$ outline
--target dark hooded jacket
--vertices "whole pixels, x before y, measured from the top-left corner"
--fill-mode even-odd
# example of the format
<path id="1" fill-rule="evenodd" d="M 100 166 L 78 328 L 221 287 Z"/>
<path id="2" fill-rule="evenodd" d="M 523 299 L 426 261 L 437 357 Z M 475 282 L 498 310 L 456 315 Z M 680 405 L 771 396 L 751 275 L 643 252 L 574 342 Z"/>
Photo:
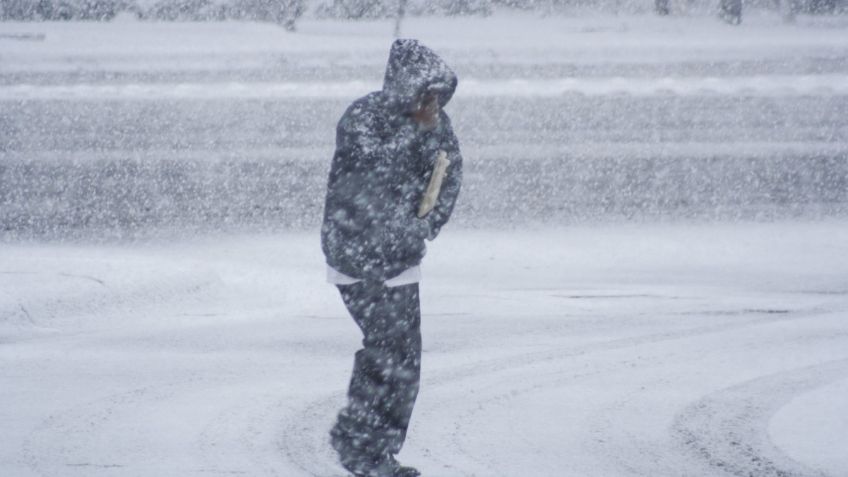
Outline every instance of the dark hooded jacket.
<path id="1" fill-rule="evenodd" d="M 410 116 L 425 94 L 436 94 L 442 107 L 446 105 L 454 93 L 457 83 L 456 75 L 433 51 L 414 40 L 396 40 L 391 49 L 382 90 L 371 93 L 355 101 L 344 113 L 337 126 L 336 149 L 330 170 L 321 236 L 323 251 L 330 266 L 347 275 L 357 278 L 380 281 L 388 279 L 421 262 L 426 250 L 424 238 L 433 239 L 449 218 L 459 193 L 462 176 L 462 161 L 458 143 L 447 115 L 441 110 L 438 125 L 432 130 L 421 129 Z M 450 162 L 435 209 L 422 219 L 417 219 L 418 206 L 430 179 L 438 150 L 444 150 Z"/>

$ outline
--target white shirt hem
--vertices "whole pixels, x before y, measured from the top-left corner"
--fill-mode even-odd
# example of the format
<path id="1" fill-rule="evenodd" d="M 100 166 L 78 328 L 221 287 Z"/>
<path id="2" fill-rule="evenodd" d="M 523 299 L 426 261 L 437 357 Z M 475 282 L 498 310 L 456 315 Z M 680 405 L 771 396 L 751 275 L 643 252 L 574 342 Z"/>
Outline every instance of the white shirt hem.
<path id="1" fill-rule="evenodd" d="M 386 287 L 395 287 L 421 282 L 421 273 L 420 264 L 407 269 L 398 275 L 385 281 Z M 346 275 L 327 264 L 327 282 L 336 285 L 348 285 L 360 282 L 363 280 Z"/>

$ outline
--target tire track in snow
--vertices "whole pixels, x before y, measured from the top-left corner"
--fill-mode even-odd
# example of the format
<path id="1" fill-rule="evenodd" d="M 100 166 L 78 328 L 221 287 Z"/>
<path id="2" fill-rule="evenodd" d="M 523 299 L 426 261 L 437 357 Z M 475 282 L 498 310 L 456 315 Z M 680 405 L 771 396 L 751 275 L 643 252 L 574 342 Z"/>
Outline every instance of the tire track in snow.
<path id="1" fill-rule="evenodd" d="M 345 475 L 337 464 L 327 441 L 327 430 L 332 419 L 344 399 L 343 391 L 325 395 L 292 412 L 289 399 L 279 398 L 284 392 L 263 388 L 249 396 L 245 403 L 225 409 L 203 431 L 195 441 L 205 462 L 221 464 L 199 466 L 194 472 L 236 474 L 247 472 L 256 475 L 292 475 L 287 472 L 291 463 L 305 474 L 325 477 Z M 115 394 L 76 406 L 48 417 L 29 437 L 25 450 L 26 460 L 39 475 L 57 475 L 125 472 L 121 462 L 95 462 L 85 457 L 94 441 L 84 439 L 87 435 L 93 438 L 103 429 L 121 422 L 121 417 L 191 391 L 198 385 L 195 378 L 140 388 Z M 820 310 L 798 310 L 787 314 L 764 314 L 741 321 L 722 323 L 562 349 L 507 356 L 472 363 L 461 368 L 440 373 L 424 381 L 425 389 L 449 389 L 466 380 L 483 377 L 490 380 L 513 373 L 527 367 L 558 366 L 562 361 L 593 353 L 618 350 L 641 345 L 724 331 L 765 323 L 803 318 L 817 314 Z M 461 449 L 462 439 L 455 428 L 445 441 L 458 447 L 467 457 L 459 456 L 450 464 L 428 455 L 429 460 L 441 465 L 447 475 L 475 475 L 475 470 L 480 468 L 471 454 Z M 497 394 L 485 391 L 472 395 L 472 402 L 463 404 L 480 406 Z M 525 384 L 532 390 L 539 389 L 538 380 L 549 376 L 533 373 Z M 224 453 L 215 445 L 224 439 L 238 447 L 234 452 Z M 226 458 L 234 455 L 240 457 L 247 466 L 235 465 Z M 596 372 L 606 372 L 629 363 L 617 362 L 613 366 Z M 512 392 L 523 383 L 510 381 Z M 464 459 L 468 460 L 466 468 L 456 463 Z M 456 403 L 446 402 L 448 409 Z"/>
<path id="2" fill-rule="evenodd" d="M 676 417 L 673 429 L 676 438 L 685 449 L 710 465 L 715 471 L 735 476 L 782 477 L 825 477 L 824 473 L 793 460 L 777 448 L 768 437 L 768 422 L 774 414 L 794 397 L 848 376 L 848 360 L 836 360 L 757 378 L 722 390 L 707 396 L 689 406 Z"/>
<path id="3" fill-rule="evenodd" d="M 90 441 L 86 447 L 86 440 L 93 440 L 101 436 L 100 431 L 109 424 L 115 422 L 117 417 L 129 413 L 128 409 L 145 402 L 161 402 L 175 395 L 177 388 L 194 385 L 199 379 L 195 377 L 144 386 L 111 394 L 70 407 L 50 415 L 31 431 L 23 444 L 22 451 L 23 460 L 34 473 L 41 476 L 91 475 L 95 471 L 99 472 L 124 468 L 126 464 L 120 461 L 121 456 L 111 456 L 105 457 L 108 461 L 98 461 L 102 456 L 87 454 L 95 448 Z"/>
<path id="4" fill-rule="evenodd" d="M 238 404 L 223 408 L 204 428 L 197 437 L 195 444 L 201 459 L 205 464 L 203 471 L 207 473 L 277 476 L 287 477 L 292 474 L 285 465 L 286 461 L 283 453 L 278 452 L 280 447 L 277 441 L 278 423 L 289 405 L 288 399 L 279 397 L 286 394 L 284 389 L 263 389 L 259 392 L 240 393 Z"/>
<path id="5" fill-rule="evenodd" d="M 288 461 L 292 463 L 306 475 L 318 477 L 344 477 L 348 475 L 337 462 L 336 456 L 329 443 L 329 431 L 333 420 L 339 409 L 345 404 L 345 392 L 337 392 L 314 401 L 294 414 L 293 418 L 284 423 L 283 432 L 278 436 L 277 445 L 286 457 Z"/>
<path id="6" fill-rule="evenodd" d="M 650 344 L 730 331 L 757 325 L 802 319 L 832 311 L 816 309 L 806 309 L 774 314 L 773 310 L 749 310 L 756 315 L 751 318 L 695 327 L 686 329 L 625 338 L 573 347 L 506 356 L 471 363 L 454 370 L 444 371 L 432 377 L 423 379 L 422 389 L 444 388 L 472 378 L 506 375 L 522 368 L 553 364 L 594 353 L 619 350 Z M 307 475 L 319 477 L 330 475 L 329 469 L 340 469 L 334 465 L 335 455 L 330 449 L 327 434 L 330 425 L 316 425 L 324 416 L 334 416 L 344 399 L 344 392 L 338 392 L 311 402 L 283 424 L 284 431 L 279 440 L 281 450 L 293 464 Z M 452 458 L 453 462 L 447 462 L 431 456 L 432 461 L 451 475 L 497 475 L 486 463 L 462 449 L 462 441 L 459 436 L 460 429 L 458 425 L 438 445 L 450 440 L 450 448 L 459 450 L 473 470 L 467 471 L 456 466 L 456 454 Z M 466 401 L 471 397 L 475 398 L 473 402 L 463 404 L 470 407 L 480 407 L 486 400 L 499 395 L 474 394 L 462 393 L 455 401 Z M 538 376 L 532 376 L 530 389 L 538 387 Z M 629 362 L 618 362 L 615 367 L 627 366 Z M 419 420 L 424 410 L 417 410 Z M 510 381 L 510 385 L 518 385 L 517 381 Z M 440 405 L 440 412 L 446 408 Z M 331 459 L 330 463 L 322 459 Z"/>
<path id="7" fill-rule="evenodd" d="M 226 385 L 225 381 L 211 380 L 205 375 L 123 391 L 82 403 L 49 416 L 31 432 L 24 445 L 23 452 L 25 463 L 40 476 L 75 475 L 154 475 L 161 470 L 155 462 L 141 461 L 140 456 L 146 453 L 144 447 L 133 448 L 128 455 L 115 454 L 100 456 L 104 449 L 99 440 L 106 436 L 114 436 L 106 450 L 113 451 L 120 445 L 135 444 L 132 434 L 151 429 L 154 433 L 159 427 L 127 426 L 137 418 L 127 416 L 150 415 L 158 409 L 173 410 L 176 403 L 186 403 L 186 397 L 199 396 L 214 390 L 215 385 Z M 164 475 L 256 475 L 289 477 L 290 473 L 276 439 L 279 416 L 284 415 L 290 404 L 283 389 L 262 387 L 259 391 L 239 393 L 238 404 L 222 408 L 193 439 L 190 432 L 183 435 L 186 439 L 179 442 L 180 452 L 193 451 L 187 459 L 174 463 Z M 169 427 L 181 421 L 158 419 L 153 414 L 151 423 L 162 423 Z"/>
<path id="8" fill-rule="evenodd" d="M 786 471 L 773 473 L 760 469 L 726 473 L 729 466 L 725 463 L 714 466 L 705 455 L 714 453 L 706 444 L 697 451 L 682 443 L 681 432 L 672 425 L 684 412 L 700 406 L 706 394 L 698 396 L 694 401 L 674 402 L 655 408 L 649 407 L 661 405 L 656 400 L 661 399 L 665 392 L 676 392 L 666 386 L 670 383 L 687 383 L 693 380 L 692 372 L 704 368 L 695 359 L 687 371 L 671 369 L 651 375 L 631 388 L 619 398 L 598 409 L 593 410 L 587 431 L 589 451 L 603 458 L 605 463 L 611 465 L 610 475 L 629 475 L 640 476 L 663 475 L 737 475 L 749 477 L 788 476 L 822 476 L 818 473 L 786 473 Z M 778 411 L 776 409 L 758 422 L 736 422 L 748 432 L 754 432 L 760 441 L 766 441 L 769 417 Z M 757 449 L 749 447 L 748 458 L 754 462 L 766 461 L 767 457 Z M 754 393 L 747 397 L 752 404 L 763 405 L 760 401 L 769 399 L 771 395 L 767 393 Z M 707 432 L 689 428 L 687 440 Z M 771 340 L 766 345 L 775 349 L 786 345 L 779 340 Z M 637 417 L 653 410 L 649 419 Z M 819 362 L 802 369 L 810 369 L 823 365 Z M 726 444 L 721 438 L 714 443 Z M 743 462 L 735 468 L 743 467 L 748 464 Z M 674 401 L 676 395 L 672 394 L 668 399 Z M 746 382 L 762 379 L 761 375 L 756 378 Z M 762 447 L 772 450 L 771 444 Z"/>
<path id="9" fill-rule="evenodd" d="M 475 463 L 475 471 L 462 475 L 517 475 L 499 472 L 488 455 L 477 456 L 467 450 L 461 431 L 466 424 L 474 421 L 476 415 L 495 404 L 507 409 L 506 403 L 518 397 L 579 383 L 587 379 L 635 367 L 642 368 L 666 364 L 669 359 L 669 354 L 659 354 L 649 359 L 642 355 L 632 358 L 620 358 L 601 367 L 594 367 L 589 371 L 581 371 L 574 369 L 558 369 L 541 373 L 537 372 L 524 378 L 510 375 L 508 380 L 493 380 L 490 386 L 466 393 L 457 399 L 448 401 L 449 405 L 458 402 L 464 411 L 458 419 L 448 444 L 441 444 L 444 449 L 455 449 Z M 608 429 L 615 427 L 617 432 L 627 434 L 628 437 L 619 439 L 638 450 L 627 453 L 624 448 L 607 449 L 603 456 L 617 461 L 617 470 L 611 470 L 605 475 L 703 475 L 699 473 L 693 473 L 692 460 L 681 461 L 674 455 L 669 456 L 669 447 L 657 449 L 654 443 L 645 443 L 640 432 L 630 433 L 618 423 L 595 429 L 594 435 L 604 442 L 609 442 Z M 756 425 L 749 422 L 741 422 L 743 429 L 757 436 L 758 441 L 766 441 L 768 419 L 784 404 L 796 395 L 809 390 L 811 386 L 788 386 L 787 391 L 777 395 L 772 390 L 760 389 L 750 393 L 749 402 L 756 404 L 757 398 L 768 395 L 770 399 L 769 403 L 780 401 L 780 406 L 771 406 Z M 779 380 L 786 374 L 799 374 L 790 384 L 805 379 L 815 387 L 828 384 L 848 374 L 848 359 L 806 367 L 797 372 L 782 373 L 769 382 Z M 778 470 L 776 465 L 765 464 L 755 468 L 744 468 L 749 462 L 743 462 L 736 467 L 745 469 L 731 475 L 766 477 L 821 477 L 825 475 L 812 471 L 801 471 L 802 466 L 790 467 L 794 471 Z M 761 455 L 750 445 L 749 460 L 754 463 L 779 462 L 776 458 L 768 459 L 776 452 L 765 452 Z M 609 418 L 609 411 L 614 408 L 624 408 L 633 396 L 629 395 L 603 408 L 598 414 Z M 727 462 L 716 467 L 705 466 L 704 475 L 712 475 L 717 470 L 731 468 Z M 640 455 L 644 464 L 630 462 L 627 456 Z M 465 402 L 470 394 L 478 398 L 472 402 Z M 809 369 L 816 371 L 818 376 L 810 377 Z M 630 408 L 628 416 L 639 415 Z M 664 376 L 656 381 L 668 381 L 668 377 Z M 708 447 L 702 447 L 700 452 L 709 452 Z M 721 444 L 729 439 L 716 439 Z M 771 320 L 768 324 L 784 320 Z M 726 408 L 734 407 L 724 402 Z M 775 447 L 769 443 L 768 450 Z M 781 344 L 775 341 L 770 346 Z M 441 413 L 445 407 L 439 407 Z"/>

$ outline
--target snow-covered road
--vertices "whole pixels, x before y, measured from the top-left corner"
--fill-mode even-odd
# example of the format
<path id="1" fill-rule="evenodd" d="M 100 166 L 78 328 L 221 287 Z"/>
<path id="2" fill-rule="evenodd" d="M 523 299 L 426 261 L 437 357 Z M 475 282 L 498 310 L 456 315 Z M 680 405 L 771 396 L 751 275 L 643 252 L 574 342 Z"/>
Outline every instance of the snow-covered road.
<path id="1" fill-rule="evenodd" d="M 845 455 L 848 365 L 848 224 L 842 221 L 757 224 L 591 226 L 506 232 L 495 230 L 446 230 L 427 256 L 423 288 L 424 382 L 403 458 L 432 476 L 596 476 L 845 475 L 848 465 Z M 4 245 L 0 252 L 0 315 L 2 322 L 0 409 L 0 470 L 11 476 L 181 476 L 199 474 L 342 476 L 326 443 L 326 432 L 342 400 L 358 332 L 331 286 L 324 283 L 316 232 L 247 237 L 232 236 L 129 245 Z"/>
<path id="2" fill-rule="evenodd" d="M 504 223 L 574 223 L 586 220 L 645 218 L 757 219 L 848 215 L 848 24 L 845 17 L 799 17 L 795 24 L 785 24 L 778 15 L 752 12 L 739 29 L 702 16 L 538 17 L 513 13 L 484 18 L 414 18 L 404 23 L 405 35 L 417 37 L 443 55 L 461 77 L 458 91 L 447 108 L 465 154 L 466 183 L 454 222 L 466 226 L 498 226 Z M 156 235 L 157 228 L 226 231 L 308 229 L 318 225 L 336 121 L 352 99 L 380 85 L 393 26 L 391 21 L 345 23 L 305 19 L 294 34 L 269 25 L 234 22 L 192 23 L 3 23 L 7 36 L 0 39 L 0 236 L 9 238 L 116 237 Z M 12 34 L 36 39 L 24 41 L 10 39 Z"/>

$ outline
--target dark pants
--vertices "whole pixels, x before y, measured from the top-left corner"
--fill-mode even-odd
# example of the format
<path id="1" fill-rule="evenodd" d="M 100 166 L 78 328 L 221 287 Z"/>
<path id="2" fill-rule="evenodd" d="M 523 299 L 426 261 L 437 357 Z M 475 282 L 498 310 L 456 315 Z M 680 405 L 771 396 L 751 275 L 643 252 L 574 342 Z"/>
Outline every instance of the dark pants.
<path id="1" fill-rule="evenodd" d="M 354 284 L 338 286 L 344 303 L 363 334 L 363 348 L 356 352 L 352 377 L 349 385 L 347 406 L 340 411 L 337 422 L 331 431 L 332 445 L 339 453 L 343 465 L 350 470 L 368 468 L 377 465 L 391 454 L 397 454 L 402 447 L 419 388 L 421 345 L 419 295 L 418 284 L 387 288 L 381 283 L 359 282 Z"/>

